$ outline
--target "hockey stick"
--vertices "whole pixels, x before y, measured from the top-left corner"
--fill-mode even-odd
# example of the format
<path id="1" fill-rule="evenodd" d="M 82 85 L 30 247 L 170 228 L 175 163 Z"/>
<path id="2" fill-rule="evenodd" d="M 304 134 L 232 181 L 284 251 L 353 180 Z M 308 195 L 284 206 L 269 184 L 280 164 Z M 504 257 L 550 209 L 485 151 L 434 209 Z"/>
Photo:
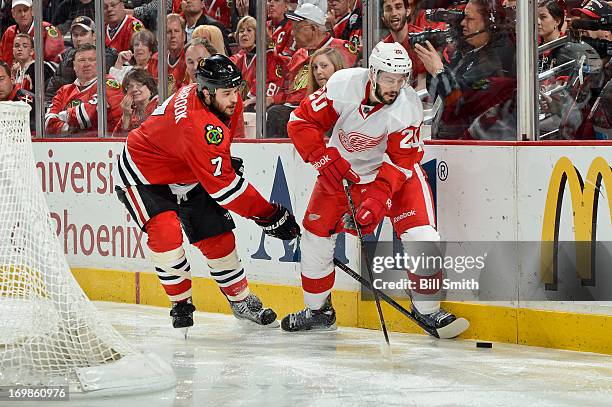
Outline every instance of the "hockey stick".
<path id="1" fill-rule="evenodd" d="M 374 281 L 373 274 L 370 264 L 369 256 L 365 247 L 362 232 L 356 220 L 356 210 L 350 192 L 350 187 L 347 179 L 342 179 L 345 193 L 346 194 L 354 227 L 357 233 L 361 248 L 363 251 L 366 263 L 370 281 L 370 285 Z M 380 323 L 388 349 L 390 349 L 390 343 L 387 330 L 378 295 L 378 290 L 372 290 L 376 305 Z M 335 258 L 333 262 L 337 262 Z"/>
<path id="2" fill-rule="evenodd" d="M 365 287 L 378 296 L 402 314 L 411 320 L 428 333 L 436 338 L 440 338 L 440 337 L 436 329 L 425 324 L 418 320 L 411 311 L 409 311 L 403 307 L 392 298 L 383 292 L 373 287 L 372 283 L 353 270 L 345 264 L 336 258 L 334 258 L 333 261 L 335 266 L 339 267 L 342 270 Z"/>

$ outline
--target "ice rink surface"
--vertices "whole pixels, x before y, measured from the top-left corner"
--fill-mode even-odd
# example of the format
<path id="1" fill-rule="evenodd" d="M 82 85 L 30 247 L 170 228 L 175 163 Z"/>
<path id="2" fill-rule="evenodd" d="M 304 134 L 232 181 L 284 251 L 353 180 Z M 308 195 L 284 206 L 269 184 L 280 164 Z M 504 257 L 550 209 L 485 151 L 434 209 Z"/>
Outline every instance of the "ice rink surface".
<path id="1" fill-rule="evenodd" d="M 612 406 L 612 357 L 601 355 L 495 343 L 492 349 L 477 349 L 473 340 L 437 340 L 421 335 L 390 333 L 393 354 L 391 360 L 381 357 L 382 334 L 378 331 L 340 327 L 338 331 L 309 334 L 286 334 L 277 329 L 254 328 L 227 315 L 196 312 L 194 325 L 186 341 L 180 332 L 171 327 L 167 309 L 148 306 L 97 302 L 97 306 L 129 342 L 142 350 L 155 352 L 173 365 L 179 385 L 172 390 L 142 396 L 46 403 L 51 406 L 149 407 L 164 406 L 180 407 L 231 406 L 474 406 Z"/>

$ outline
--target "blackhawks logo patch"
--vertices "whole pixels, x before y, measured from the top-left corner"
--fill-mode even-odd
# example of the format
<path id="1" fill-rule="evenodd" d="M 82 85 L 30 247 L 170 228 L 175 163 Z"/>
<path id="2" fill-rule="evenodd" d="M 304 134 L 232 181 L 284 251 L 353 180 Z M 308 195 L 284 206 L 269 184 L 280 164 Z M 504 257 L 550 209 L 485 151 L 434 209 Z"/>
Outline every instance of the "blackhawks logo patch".
<path id="1" fill-rule="evenodd" d="M 280 66 L 277 66 L 275 72 L 275 74 L 278 78 L 282 78 L 282 70 Z"/>
<path id="2" fill-rule="evenodd" d="M 352 54 L 357 54 L 357 49 L 353 43 L 352 42 L 348 42 L 344 44 L 345 48 Z"/>
<path id="3" fill-rule="evenodd" d="M 144 28 L 142 23 L 139 21 L 133 21 L 132 23 L 133 27 L 132 28 L 134 32 L 137 32 L 143 29 Z"/>
<path id="4" fill-rule="evenodd" d="M 107 79 L 106 83 L 107 85 L 108 86 L 114 89 L 120 89 L 120 84 L 114 79 Z"/>
<path id="5" fill-rule="evenodd" d="M 46 27 L 47 32 L 50 37 L 55 38 L 59 36 L 59 32 L 58 31 L 54 26 L 51 25 Z"/>
<path id="6" fill-rule="evenodd" d="M 306 88 L 308 81 L 308 63 L 301 68 L 301 69 L 296 76 L 292 87 L 292 91 L 295 91 Z"/>
<path id="7" fill-rule="evenodd" d="M 223 133 L 223 129 L 221 127 L 212 125 L 213 124 L 208 124 L 205 128 L 205 138 L 208 144 L 217 146 L 222 142 L 224 137 Z"/>
<path id="8" fill-rule="evenodd" d="M 73 99 L 69 101 L 66 106 L 65 109 L 76 107 L 77 107 L 84 102 L 78 99 Z"/>

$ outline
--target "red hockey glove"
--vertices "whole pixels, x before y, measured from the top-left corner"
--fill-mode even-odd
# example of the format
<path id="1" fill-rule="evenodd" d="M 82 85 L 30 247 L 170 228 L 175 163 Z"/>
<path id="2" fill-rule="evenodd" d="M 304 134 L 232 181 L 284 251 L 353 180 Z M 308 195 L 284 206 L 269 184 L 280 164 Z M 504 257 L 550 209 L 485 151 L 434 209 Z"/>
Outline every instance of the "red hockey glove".
<path id="1" fill-rule="evenodd" d="M 362 203 L 356 210 L 356 221 L 359 225 L 363 235 L 373 233 L 375 229 L 381 222 L 387 212 L 391 207 L 390 193 L 385 191 L 383 187 L 374 182 L 365 186 L 361 189 L 362 199 Z M 354 235 L 355 233 L 350 222 L 345 221 L 344 226 L 345 230 Z M 350 219 L 350 215 L 344 219 Z"/>
<path id="2" fill-rule="evenodd" d="M 319 173 L 318 179 L 324 189 L 330 193 L 335 193 L 343 189 L 342 182 L 344 178 L 353 183 L 358 183 L 360 178 L 351 168 L 350 163 L 342 157 L 335 147 L 329 147 L 327 148 L 321 148 L 312 153 L 310 162 Z"/>

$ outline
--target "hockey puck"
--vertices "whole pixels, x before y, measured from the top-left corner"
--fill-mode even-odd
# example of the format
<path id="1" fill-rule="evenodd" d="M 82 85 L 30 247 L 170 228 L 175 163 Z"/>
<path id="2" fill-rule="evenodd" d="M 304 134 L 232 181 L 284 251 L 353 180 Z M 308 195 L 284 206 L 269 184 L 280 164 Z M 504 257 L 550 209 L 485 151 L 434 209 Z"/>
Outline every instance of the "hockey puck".
<path id="1" fill-rule="evenodd" d="M 492 348 L 492 343 L 490 342 L 477 342 L 476 345 L 477 348 Z"/>

